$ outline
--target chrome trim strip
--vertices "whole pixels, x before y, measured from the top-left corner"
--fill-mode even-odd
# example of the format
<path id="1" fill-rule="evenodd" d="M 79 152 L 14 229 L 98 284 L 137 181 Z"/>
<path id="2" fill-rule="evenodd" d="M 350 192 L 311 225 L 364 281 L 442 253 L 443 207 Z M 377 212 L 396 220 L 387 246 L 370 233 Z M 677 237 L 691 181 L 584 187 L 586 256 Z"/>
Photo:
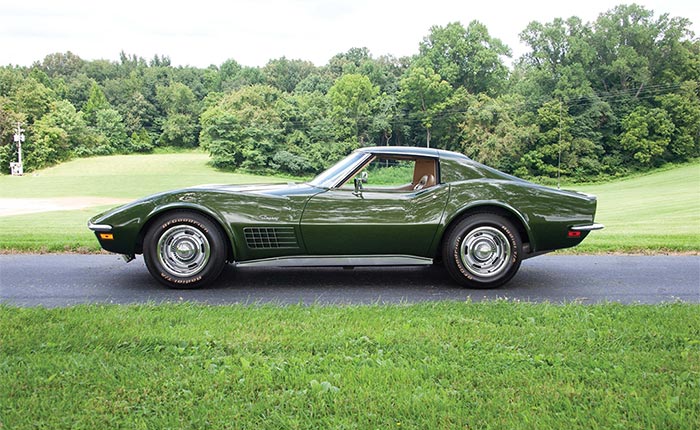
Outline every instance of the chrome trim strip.
<path id="1" fill-rule="evenodd" d="M 344 184 L 350 180 L 355 174 L 375 158 L 371 153 L 366 153 L 365 156 L 358 160 L 353 164 L 344 170 L 343 169 L 342 175 L 338 181 L 329 188 L 334 189 L 340 188 Z"/>
<path id="2" fill-rule="evenodd" d="M 316 267 L 371 266 L 400 266 L 433 265 L 433 259 L 429 258 L 405 255 L 359 255 L 355 256 L 306 256 L 278 257 L 238 262 L 234 264 L 239 267 Z"/>
<path id="3" fill-rule="evenodd" d="M 600 230 L 604 228 L 604 226 L 605 225 L 596 223 L 597 224 L 586 225 L 576 226 L 572 226 L 569 230 L 578 231 L 587 231 Z"/>
<path id="4" fill-rule="evenodd" d="M 93 231 L 100 232 L 107 232 L 112 231 L 112 226 L 104 224 L 94 224 L 90 222 L 88 222 L 88 228 Z"/>

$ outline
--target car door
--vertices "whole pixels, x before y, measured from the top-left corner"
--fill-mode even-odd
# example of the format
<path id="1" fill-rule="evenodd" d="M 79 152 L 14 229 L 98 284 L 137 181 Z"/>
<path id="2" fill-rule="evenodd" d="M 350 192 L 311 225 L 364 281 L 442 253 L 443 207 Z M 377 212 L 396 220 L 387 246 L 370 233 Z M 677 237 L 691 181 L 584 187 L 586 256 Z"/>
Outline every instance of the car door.
<path id="1" fill-rule="evenodd" d="M 417 187 L 410 182 L 416 182 L 421 178 L 411 171 L 408 183 L 401 187 L 366 187 L 358 192 L 352 187 L 347 186 L 330 189 L 314 196 L 309 200 L 304 210 L 301 221 L 301 231 L 307 252 L 312 255 L 409 255 L 426 257 L 442 217 L 449 193 L 449 185 L 432 183 L 426 188 Z"/>

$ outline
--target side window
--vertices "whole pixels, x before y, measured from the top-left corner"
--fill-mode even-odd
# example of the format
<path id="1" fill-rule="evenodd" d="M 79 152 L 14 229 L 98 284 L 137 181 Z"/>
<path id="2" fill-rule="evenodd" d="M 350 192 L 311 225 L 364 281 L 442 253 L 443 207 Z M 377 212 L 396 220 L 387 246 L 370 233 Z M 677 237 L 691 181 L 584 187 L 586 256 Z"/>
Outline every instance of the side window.
<path id="1" fill-rule="evenodd" d="M 375 191 L 398 192 L 409 192 L 431 187 L 436 185 L 436 161 L 428 158 L 394 157 L 388 156 L 377 156 L 354 175 L 367 178 L 363 185 L 364 189 Z M 341 187 L 345 189 L 354 189 L 354 183 L 352 178 Z"/>
<path id="2" fill-rule="evenodd" d="M 368 179 L 367 186 L 373 187 L 399 188 L 408 186 L 412 183 L 415 166 L 415 160 L 405 160 L 382 158 L 377 157 L 371 162 L 366 169 L 368 173 Z"/>

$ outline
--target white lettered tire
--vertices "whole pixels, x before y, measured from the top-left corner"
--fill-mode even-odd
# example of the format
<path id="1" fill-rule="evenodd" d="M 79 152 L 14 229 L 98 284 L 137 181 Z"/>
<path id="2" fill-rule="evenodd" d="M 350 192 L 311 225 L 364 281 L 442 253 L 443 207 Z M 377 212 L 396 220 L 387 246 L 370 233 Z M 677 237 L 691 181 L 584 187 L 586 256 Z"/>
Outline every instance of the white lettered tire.
<path id="1" fill-rule="evenodd" d="M 464 218 L 449 228 L 444 237 L 443 243 L 442 254 L 445 267 L 454 280 L 466 287 L 482 289 L 495 288 L 505 284 L 515 275 L 519 268 L 522 260 L 522 241 L 518 232 L 513 223 L 500 215 L 489 213 L 475 213 Z"/>
<path id="2" fill-rule="evenodd" d="M 218 225 L 206 216 L 195 212 L 186 211 L 168 212 L 156 219 L 147 232 L 144 238 L 143 253 L 147 268 L 153 277 L 163 284 L 171 288 L 182 289 L 188 289 L 199 288 L 217 279 L 226 264 L 226 240 Z"/>

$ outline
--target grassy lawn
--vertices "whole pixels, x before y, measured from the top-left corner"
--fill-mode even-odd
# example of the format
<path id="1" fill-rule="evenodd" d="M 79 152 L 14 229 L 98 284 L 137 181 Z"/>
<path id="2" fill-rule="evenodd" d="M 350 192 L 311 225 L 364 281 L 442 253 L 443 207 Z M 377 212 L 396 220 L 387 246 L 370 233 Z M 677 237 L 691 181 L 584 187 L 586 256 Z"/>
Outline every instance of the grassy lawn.
<path id="1" fill-rule="evenodd" d="M 580 186 L 578 190 L 598 195 L 598 209 L 596 221 L 605 224 L 606 228 L 602 231 L 594 232 L 577 248 L 577 252 L 617 252 L 700 251 L 700 163 L 697 162 L 668 170 L 623 180 L 598 185 Z"/>
<path id="2" fill-rule="evenodd" d="M 84 306 L 62 309 L 0 307 L 0 428 L 15 429 L 173 428 L 258 429 L 333 428 L 342 429 L 404 428 L 409 429 L 469 428 L 528 429 L 691 429 L 700 426 L 700 306 L 676 303 L 658 306 L 520 304 L 509 302 L 350 307 L 252 306 L 212 307 L 189 305 L 141 306 Z"/>
<path id="3" fill-rule="evenodd" d="M 11 198 L 24 198 L 84 196 L 124 198 L 134 199 L 166 190 L 210 183 L 226 183 L 285 182 L 284 178 L 274 178 L 252 175 L 224 172 L 215 169 L 208 165 L 209 155 L 202 152 L 185 152 L 173 154 L 123 155 L 78 159 L 20 177 L 0 176 L 0 197 Z"/>
<path id="4" fill-rule="evenodd" d="M 0 176 L 0 198 L 40 198 L 80 196 L 85 197 L 107 197 L 117 199 L 135 199 L 166 190 L 211 183 L 239 183 L 286 182 L 286 178 L 251 175 L 218 171 L 207 164 L 210 156 L 201 152 L 187 152 L 175 154 L 131 155 L 79 159 L 21 177 Z M 43 252 L 70 251 L 93 252 L 100 250 L 95 237 L 86 227 L 88 219 L 98 213 L 117 205 L 107 205 L 88 209 L 19 215 L 0 218 L 0 250 L 36 251 Z"/>
<path id="5" fill-rule="evenodd" d="M 605 230 L 592 233 L 574 252 L 700 252 L 700 163 L 694 163 L 669 170 L 598 185 L 574 186 L 575 189 L 596 194 L 599 200 L 597 220 L 607 226 Z M 90 158 L 76 160 L 23 177 L 0 176 L 0 198 L 37 198 L 78 196 L 85 197 L 107 197 L 117 199 L 133 199 L 169 189 L 209 183 L 238 183 L 285 182 L 285 178 L 260 176 L 221 172 L 208 166 L 208 155 L 199 151 L 175 154 L 135 155 Z M 70 251 L 95 252 L 98 246 L 93 234 L 86 229 L 86 222 L 88 218 L 115 205 L 107 205 L 87 209 L 0 217 L 0 250 L 37 251 L 43 252 Z"/>

